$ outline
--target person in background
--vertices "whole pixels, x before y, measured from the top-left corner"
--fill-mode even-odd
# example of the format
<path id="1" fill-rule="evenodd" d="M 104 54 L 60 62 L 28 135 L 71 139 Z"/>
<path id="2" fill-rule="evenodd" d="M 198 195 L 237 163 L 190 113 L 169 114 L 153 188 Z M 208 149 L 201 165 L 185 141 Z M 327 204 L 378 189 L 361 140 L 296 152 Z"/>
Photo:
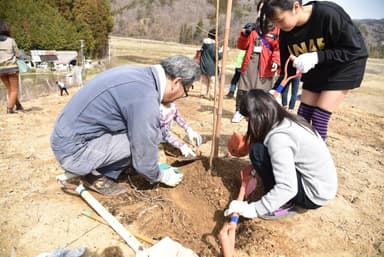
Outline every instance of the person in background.
<path id="1" fill-rule="evenodd" d="M 208 34 L 208 37 L 203 40 L 201 57 L 200 62 L 200 66 L 202 74 L 202 84 L 201 88 L 200 97 L 205 97 L 212 100 L 215 97 L 214 92 L 215 92 L 214 87 L 216 79 L 215 80 L 216 57 L 216 29 L 211 29 Z M 219 61 L 222 57 L 222 50 L 220 50 L 218 56 Z"/>
<path id="2" fill-rule="evenodd" d="M 70 95 L 69 94 L 67 90 L 66 85 L 65 86 L 64 82 L 60 81 L 56 81 L 56 84 L 60 90 L 60 95 L 63 96 L 63 92 L 67 93 L 66 94 L 66 95 Z"/>
<path id="3" fill-rule="evenodd" d="M 163 140 L 181 151 L 182 155 L 186 157 L 195 157 L 196 153 L 186 144 L 181 143 L 171 136 L 170 131 L 173 120 L 185 130 L 188 135 L 189 139 L 192 144 L 200 145 L 202 143 L 202 139 L 201 135 L 193 130 L 182 117 L 176 106 L 177 105 L 173 102 L 166 105 L 161 103 L 160 108 L 160 126 L 162 134 Z"/>
<path id="4" fill-rule="evenodd" d="M 227 92 L 226 98 L 233 98 L 236 90 L 237 84 L 240 78 L 241 72 L 241 68 L 245 54 L 245 52 L 244 50 L 240 50 L 236 58 L 235 65 L 235 72 L 231 80 L 230 88 L 228 94 Z"/>
<path id="5" fill-rule="evenodd" d="M 326 141 L 328 130 L 328 124 L 332 114 L 343 100 L 349 90 L 360 87 L 364 74 L 368 53 L 362 35 L 349 16 L 340 6 L 332 2 L 320 1 L 312 1 L 302 5 L 302 0 L 263 0 L 260 17 L 260 26 L 263 31 L 267 31 L 266 25 L 269 20 L 280 28 L 280 41 L 281 63 L 285 62 L 290 55 L 296 56 L 293 64 L 302 74 L 302 84 L 301 102 L 297 113 L 305 118 L 318 131 L 322 138 Z M 285 76 L 281 72 L 280 77 Z M 293 70 L 288 73 L 293 74 Z"/>
<path id="6" fill-rule="evenodd" d="M 241 103 L 240 112 L 248 120 L 248 129 L 244 140 L 249 144 L 249 155 L 252 165 L 242 170 L 246 185 L 245 192 L 249 195 L 257 186 L 256 175 L 261 179 L 265 193 L 259 200 L 252 202 L 233 200 L 225 212 L 225 216 L 237 213 L 246 218 L 252 218 L 275 219 L 294 214 L 294 205 L 307 209 L 316 209 L 325 205 L 336 196 L 337 188 L 337 173 L 332 157 L 325 143 L 315 129 L 302 117 L 288 112 L 277 102 L 273 96 L 261 89 L 252 89 L 244 97 Z M 231 227 L 224 227 L 228 232 Z"/>
<path id="7" fill-rule="evenodd" d="M 247 23 L 242 29 L 239 36 L 237 45 L 239 49 L 247 50 L 241 68 L 241 74 L 236 99 L 235 112 L 232 119 L 232 123 L 239 123 L 243 118 L 239 111 L 239 108 L 242 97 L 251 89 L 258 88 L 263 89 L 267 91 L 271 89 L 273 85 L 273 79 L 279 67 L 280 62 L 279 41 L 279 29 L 270 23 L 266 32 L 262 33 L 257 23 Z M 258 13 L 260 9 L 260 2 L 257 6 Z M 257 21 L 259 18 L 258 14 Z"/>
<path id="8" fill-rule="evenodd" d="M 160 64 L 147 67 L 123 66 L 114 68 L 101 73 L 85 84 L 71 99 L 59 114 L 54 126 L 51 136 L 51 147 L 56 158 L 62 168 L 70 175 L 80 176 L 84 186 L 103 195 L 117 195 L 127 191 L 129 187 L 115 182 L 124 170 L 133 170 L 145 178 L 152 184 L 159 182 L 172 187 L 177 185 L 183 180 L 183 174 L 176 168 L 166 164 L 158 164 L 158 147 L 161 139 L 160 118 L 160 104 L 168 104 L 180 98 L 186 97 L 194 82 L 200 78 L 200 68 L 193 60 L 185 56 L 176 55 L 165 59 Z"/>
<path id="9" fill-rule="evenodd" d="M 285 86 L 281 94 L 282 102 L 282 106 L 287 110 L 290 112 L 294 112 L 295 105 L 297 100 L 297 96 L 299 88 L 300 82 L 300 77 L 295 77 Z M 289 102 L 289 105 L 288 102 L 288 93 L 290 85 L 291 85 L 291 94 Z"/>
<path id="10" fill-rule="evenodd" d="M 17 113 L 17 111 L 23 111 L 24 109 L 20 102 L 18 97 L 19 91 L 19 71 L 17 63 L 17 59 L 19 56 L 19 50 L 15 40 L 11 36 L 10 30 L 7 24 L 4 20 L 0 20 L 0 79 L 4 84 L 7 90 L 8 99 L 6 113 L 10 114 Z"/>

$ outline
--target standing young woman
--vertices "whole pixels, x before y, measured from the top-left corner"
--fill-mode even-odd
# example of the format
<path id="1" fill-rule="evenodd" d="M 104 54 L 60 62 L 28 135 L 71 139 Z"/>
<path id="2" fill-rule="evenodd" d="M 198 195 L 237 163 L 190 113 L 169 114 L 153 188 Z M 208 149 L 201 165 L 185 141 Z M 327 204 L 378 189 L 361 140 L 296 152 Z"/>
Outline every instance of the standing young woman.
<path id="1" fill-rule="evenodd" d="M 213 100 L 215 96 L 215 88 L 214 88 L 216 77 L 215 79 L 216 57 L 216 29 L 211 29 L 208 33 L 208 37 L 203 40 L 201 57 L 200 66 L 202 74 L 201 79 L 202 80 L 201 87 L 201 91 L 200 96 L 208 99 Z M 218 59 L 221 60 L 222 56 L 222 52 L 220 49 Z"/>
<path id="2" fill-rule="evenodd" d="M 19 51 L 16 43 L 14 39 L 10 37 L 10 31 L 5 21 L 0 20 L 0 76 L 1 80 L 4 84 L 7 90 L 8 98 L 7 109 L 7 113 L 11 114 L 17 112 L 13 109 L 16 105 L 16 110 L 23 110 L 23 108 L 19 101 L 18 96 L 19 88 L 18 90 L 19 83 L 19 79 L 18 74 L 19 70 L 17 64 L 16 59 L 19 55 Z"/>
<path id="3" fill-rule="evenodd" d="M 303 89 L 301 96 L 301 103 L 298 110 L 298 114 L 304 117 L 319 133 L 324 140 L 327 136 L 328 124 L 331 115 L 338 107 L 350 89 L 359 87 L 362 81 L 368 54 L 361 34 L 345 11 L 335 3 L 323 1 L 312 1 L 302 6 L 301 0 L 263 0 L 260 18 L 260 27 L 266 31 L 267 20 L 272 21 L 280 30 L 280 51 L 281 63 L 285 63 L 286 59 L 291 55 L 297 56 L 293 64 L 302 74 Z"/>

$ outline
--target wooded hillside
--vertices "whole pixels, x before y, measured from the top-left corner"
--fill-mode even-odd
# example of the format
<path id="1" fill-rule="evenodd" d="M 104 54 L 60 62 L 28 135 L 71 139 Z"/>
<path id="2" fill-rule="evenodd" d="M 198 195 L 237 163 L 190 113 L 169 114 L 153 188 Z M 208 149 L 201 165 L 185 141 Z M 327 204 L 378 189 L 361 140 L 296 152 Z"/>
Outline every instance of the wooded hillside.
<path id="1" fill-rule="evenodd" d="M 380 58 L 384 58 L 384 19 L 378 20 L 372 20 L 366 19 L 364 20 L 355 20 L 355 22 L 362 33 L 364 37 L 366 43 L 369 50 L 370 57 Z"/>
<path id="2" fill-rule="evenodd" d="M 137 37 L 149 39 L 168 41 L 175 41 L 181 43 L 200 43 L 210 29 L 215 27 L 216 19 L 216 0 L 146 0 L 142 1 L 134 0 L 111 0 L 111 8 L 115 23 L 113 30 L 113 34 L 117 36 Z M 246 23 L 255 21 L 256 5 L 259 0 L 234 0 L 232 3 L 230 46 L 234 47 L 241 28 Z M 220 1 L 219 34 L 223 37 L 225 21 L 226 5 L 226 1 Z"/>

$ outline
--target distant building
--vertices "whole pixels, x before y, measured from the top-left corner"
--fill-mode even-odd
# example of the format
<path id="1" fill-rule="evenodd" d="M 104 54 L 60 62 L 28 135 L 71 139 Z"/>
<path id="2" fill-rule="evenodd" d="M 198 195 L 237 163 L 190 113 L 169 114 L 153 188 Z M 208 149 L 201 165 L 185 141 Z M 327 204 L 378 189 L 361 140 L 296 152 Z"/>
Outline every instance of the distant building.
<path id="1" fill-rule="evenodd" d="M 55 69 L 58 71 L 67 71 L 71 69 L 71 66 L 75 66 L 77 62 L 77 59 L 78 55 L 77 51 L 56 51 L 58 60 L 54 62 L 55 64 Z"/>
<path id="2" fill-rule="evenodd" d="M 65 72 L 70 70 L 70 66 L 77 63 L 76 62 L 78 54 L 77 51 L 67 51 L 45 50 L 31 50 L 31 60 L 32 66 L 37 69 L 48 70 L 51 68 L 55 70 Z"/>
<path id="3" fill-rule="evenodd" d="M 48 70 L 48 64 L 51 63 L 52 63 L 58 59 L 57 56 L 56 51 L 54 50 L 31 50 L 31 60 L 32 66 L 36 68 L 37 69 Z"/>

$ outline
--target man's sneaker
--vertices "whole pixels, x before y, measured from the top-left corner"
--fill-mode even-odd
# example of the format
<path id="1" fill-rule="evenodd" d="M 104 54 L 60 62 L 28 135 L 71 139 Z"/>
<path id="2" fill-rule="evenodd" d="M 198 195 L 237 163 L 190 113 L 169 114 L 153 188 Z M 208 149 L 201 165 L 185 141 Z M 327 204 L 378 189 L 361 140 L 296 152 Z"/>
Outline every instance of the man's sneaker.
<path id="1" fill-rule="evenodd" d="M 241 115 L 239 111 L 236 111 L 231 121 L 233 122 L 231 123 L 237 123 L 241 121 L 244 117 Z"/>

